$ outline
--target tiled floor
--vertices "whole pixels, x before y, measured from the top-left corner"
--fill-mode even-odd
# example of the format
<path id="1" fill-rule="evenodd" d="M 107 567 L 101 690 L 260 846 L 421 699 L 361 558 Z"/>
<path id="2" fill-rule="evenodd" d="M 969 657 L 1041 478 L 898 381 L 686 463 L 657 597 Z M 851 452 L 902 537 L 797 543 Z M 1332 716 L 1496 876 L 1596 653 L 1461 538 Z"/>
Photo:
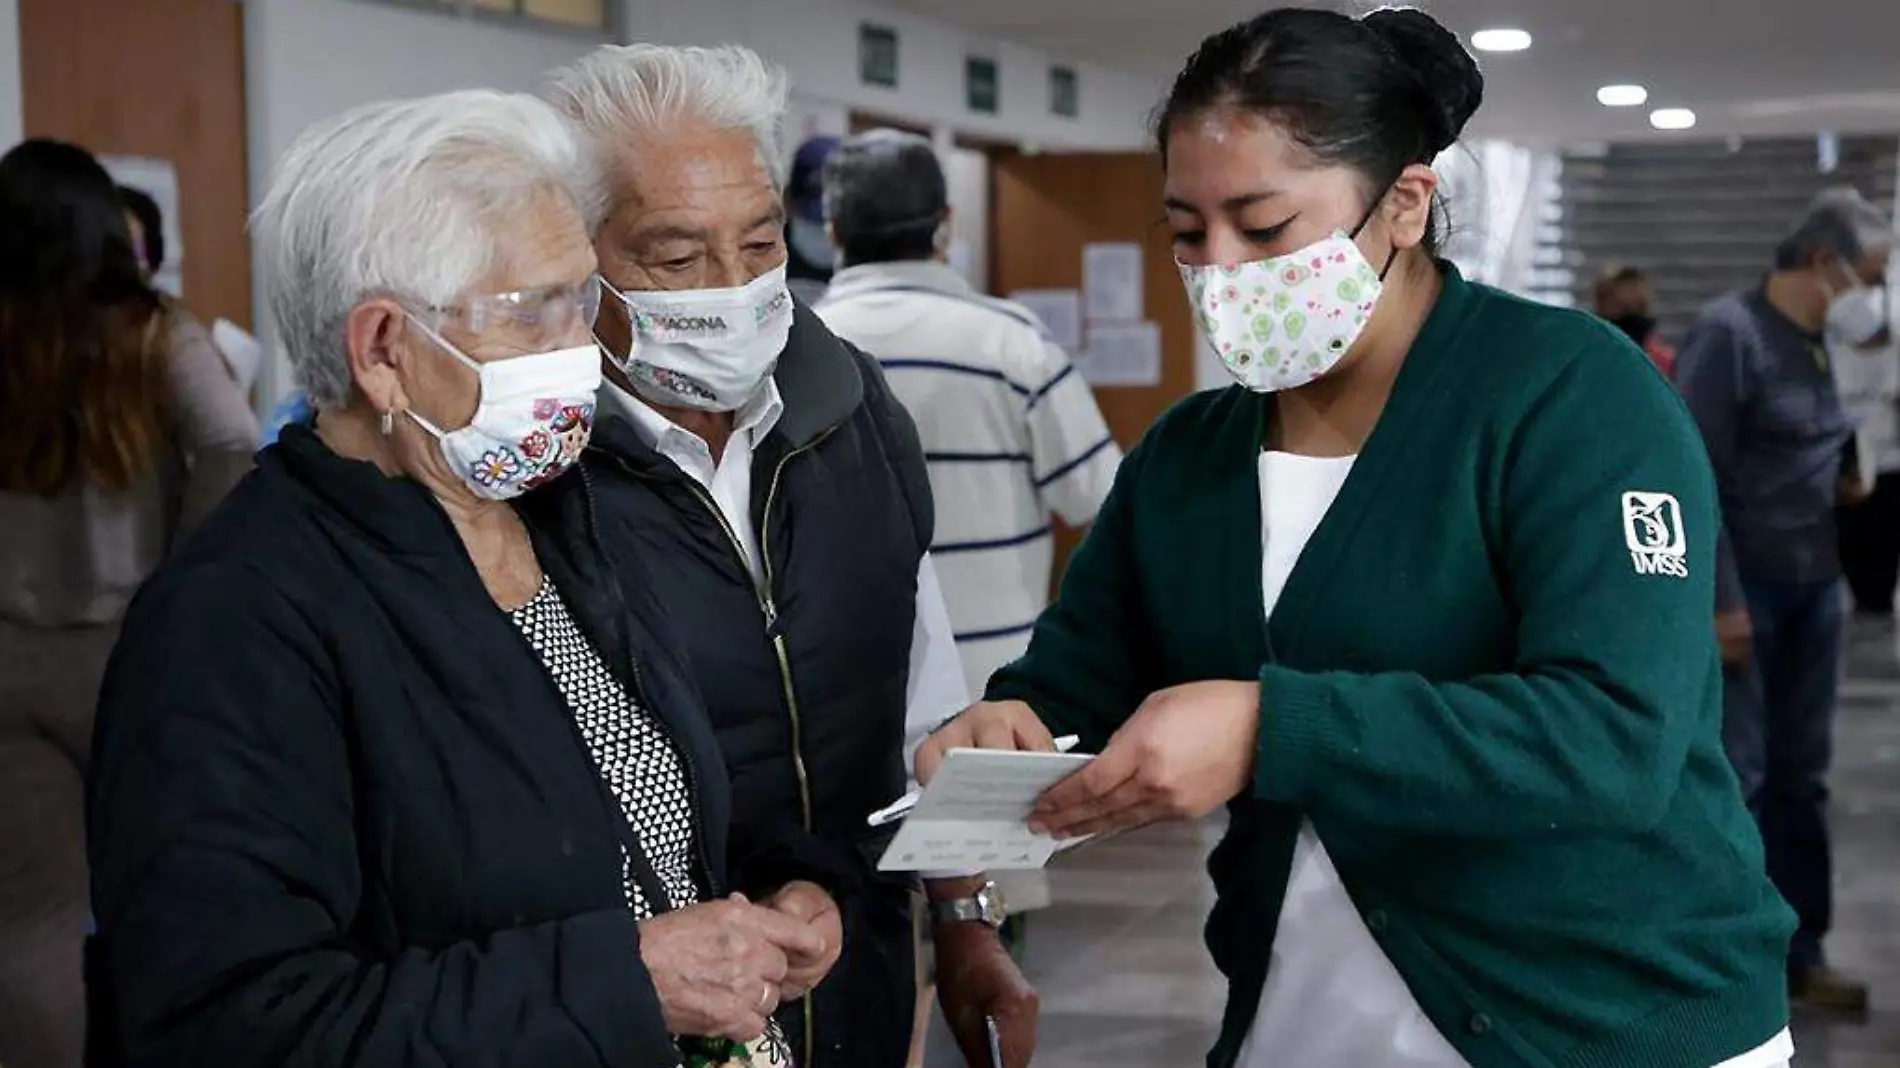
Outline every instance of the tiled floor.
<path id="1" fill-rule="evenodd" d="M 1214 828 L 1180 826 L 1156 829 L 1082 849 L 1052 874 L 1055 906 L 1031 920 L 1026 965 L 1044 1000 L 1037 1068 L 1196 1068 L 1212 1036 L 1225 992 L 1200 943 L 1200 927 L 1211 897 L 1201 862 L 1213 840 Z M 1865 1024 L 1797 1019 L 1798 1068 L 1900 1068 L 1900 667 L 1891 633 L 1858 626 L 1853 632 L 1837 739 L 1835 832 L 1839 883 L 1837 929 L 1829 944 L 1835 964 L 1873 981 L 1875 1012 Z M 951 1068 L 960 1062 L 940 1041 L 932 1041 L 926 1068 Z"/>

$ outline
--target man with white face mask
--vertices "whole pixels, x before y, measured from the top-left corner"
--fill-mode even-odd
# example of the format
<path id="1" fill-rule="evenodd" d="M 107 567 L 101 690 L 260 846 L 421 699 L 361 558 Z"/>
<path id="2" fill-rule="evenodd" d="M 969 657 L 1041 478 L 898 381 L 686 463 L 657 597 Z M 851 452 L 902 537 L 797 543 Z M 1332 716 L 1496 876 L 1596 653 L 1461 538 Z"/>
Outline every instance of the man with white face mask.
<path id="1" fill-rule="evenodd" d="M 609 46 L 554 75 L 550 98 L 591 134 L 608 162 L 608 200 L 592 225 L 606 297 L 597 327 L 607 366 L 592 462 L 606 538 L 643 562 L 682 634 L 733 781 L 732 883 L 740 892 L 805 875 L 840 889 L 844 954 L 823 985 L 778 1013 L 801 1068 L 899 1068 L 908 1056 L 916 1008 L 910 882 L 874 870 L 883 845 L 866 818 L 905 792 L 907 728 L 946 721 L 969 702 L 949 622 L 927 555 L 934 525 L 929 482 L 915 428 L 870 358 L 836 338 L 787 289 L 786 211 L 777 170 L 786 99 L 785 76 L 744 48 Z M 939 930 L 939 952 L 981 1014 L 1034 1019 L 1034 996 L 995 937 L 1001 907 L 979 878 L 932 888 L 964 921 Z M 796 916 L 806 905 L 790 899 L 779 906 Z"/>
<path id="2" fill-rule="evenodd" d="M 1836 388 L 1829 351 L 1865 346 L 1885 328 L 1884 281 L 1894 237 L 1889 217 L 1850 188 L 1824 192 L 1777 251 L 1775 268 L 1760 286 L 1722 298 L 1704 310 L 1675 364 L 1678 384 L 1700 424 L 1716 474 L 1728 544 L 1718 596 L 1718 629 L 1746 644 L 1746 667 L 1729 675 L 1724 740 L 1764 839 L 1770 876 L 1801 919 L 1788 957 L 1791 996 L 1819 1007 L 1858 1012 L 1867 1008 L 1867 987 L 1826 967 L 1822 944 L 1832 912 L 1827 783 L 1842 631 L 1841 576 L 1835 521 L 1837 503 L 1858 493 L 1851 465 L 1875 460 L 1852 455 L 1853 424 Z"/>

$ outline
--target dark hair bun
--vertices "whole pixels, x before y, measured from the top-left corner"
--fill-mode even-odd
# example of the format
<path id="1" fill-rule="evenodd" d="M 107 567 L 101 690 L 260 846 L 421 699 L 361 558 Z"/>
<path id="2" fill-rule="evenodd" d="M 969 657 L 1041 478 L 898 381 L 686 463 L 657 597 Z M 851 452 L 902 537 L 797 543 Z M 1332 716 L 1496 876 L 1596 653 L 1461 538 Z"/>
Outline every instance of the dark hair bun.
<path id="1" fill-rule="evenodd" d="M 1414 8 L 1387 8 L 1365 15 L 1362 23 L 1386 42 L 1397 57 L 1415 72 L 1439 122 L 1434 148 L 1438 152 L 1453 145 L 1483 100 L 1484 78 L 1475 60 L 1457 36 L 1425 12 Z"/>

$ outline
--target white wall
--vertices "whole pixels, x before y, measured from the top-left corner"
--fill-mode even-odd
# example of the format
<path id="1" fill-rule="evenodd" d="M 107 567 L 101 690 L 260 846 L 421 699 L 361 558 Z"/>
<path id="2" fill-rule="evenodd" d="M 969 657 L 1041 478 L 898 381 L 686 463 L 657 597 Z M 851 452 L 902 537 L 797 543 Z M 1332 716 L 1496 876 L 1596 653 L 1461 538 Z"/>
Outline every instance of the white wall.
<path id="1" fill-rule="evenodd" d="M 20 140 L 23 136 L 22 91 L 17 0 L 0 0 L 0 152 Z"/>
<path id="2" fill-rule="evenodd" d="M 459 88 L 484 87 L 516 91 L 534 91 L 547 70 L 578 57 L 601 42 L 584 34 L 516 28 L 354 0 L 246 0 L 245 49 L 251 200 L 255 204 L 268 184 L 274 163 L 307 126 L 349 108 L 382 99 L 425 95 Z M 291 388 L 287 370 L 280 359 L 270 359 L 261 373 L 257 393 L 267 406 Z M 254 268 L 255 320 L 268 347 L 274 334 L 264 307 L 264 279 Z"/>
<path id="3" fill-rule="evenodd" d="M 1144 121 L 1165 87 L 1157 81 L 1076 62 L 1080 95 L 1079 118 L 1069 120 L 1049 114 L 1048 67 L 1053 58 L 1034 50 L 852 0 L 622 0 L 622 31 L 629 40 L 709 44 L 730 41 L 748 45 L 787 68 L 798 91 L 806 97 L 921 123 L 1050 148 L 1124 149 L 1145 145 Z M 859 84 L 857 55 L 858 25 L 866 19 L 897 30 L 899 38 L 899 85 L 895 90 Z M 999 67 L 999 113 L 993 117 L 973 114 L 965 110 L 964 61 L 971 53 L 994 59 Z"/>
<path id="4" fill-rule="evenodd" d="M 745 43 L 789 70 L 794 92 L 789 134 L 792 145 L 813 133 L 844 134 L 851 110 L 864 110 L 937 128 L 1048 148 L 1131 148 L 1143 144 L 1142 122 L 1163 88 L 1153 81 L 1077 63 L 1081 116 L 1073 121 L 1048 114 L 1048 56 L 924 20 L 849 0 L 619 0 L 624 39 L 673 44 Z M 362 0 L 244 0 L 249 148 L 253 204 L 267 185 L 274 163 L 307 125 L 353 106 L 390 97 L 420 95 L 471 86 L 532 91 L 548 69 L 569 61 L 601 42 L 588 34 L 518 27 L 450 17 Z M 899 87 L 895 91 L 858 84 L 857 29 L 864 18 L 890 26 L 900 33 Z M 999 65 L 1000 108 L 997 116 L 973 116 L 964 111 L 963 66 L 967 54 L 992 57 Z M 268 403 L 290 387 L 277 361 L 270 361 L 259 391 Z M 5 133 L 6 31 L 12 20 L 0 20 L 0 133 Z M 261 276 L 257 284 L 259 336 L 270 337 Z M 18 0 L 0 0 L 0 14 L 9 14 Z M 975 211 L 965 225 L 978 226 Z"/>

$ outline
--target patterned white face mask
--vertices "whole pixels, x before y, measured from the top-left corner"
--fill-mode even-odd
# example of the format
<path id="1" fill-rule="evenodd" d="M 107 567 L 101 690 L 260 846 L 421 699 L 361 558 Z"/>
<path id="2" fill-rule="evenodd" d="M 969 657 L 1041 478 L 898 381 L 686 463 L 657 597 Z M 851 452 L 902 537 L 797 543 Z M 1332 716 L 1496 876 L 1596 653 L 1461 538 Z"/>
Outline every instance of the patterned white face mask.
<path id="1" fill-rule="evenodd" d="M 1332 235 L 1295 253 L 1231 266 L 1178 264 L 1187 294 L 1211 348 L 1241 385 L 1258 393 L 1297 389 L 1332 371 L 1362 333 L 1382 291 L 1382 281 L 1350 236 L 1337 230 Z"/>

